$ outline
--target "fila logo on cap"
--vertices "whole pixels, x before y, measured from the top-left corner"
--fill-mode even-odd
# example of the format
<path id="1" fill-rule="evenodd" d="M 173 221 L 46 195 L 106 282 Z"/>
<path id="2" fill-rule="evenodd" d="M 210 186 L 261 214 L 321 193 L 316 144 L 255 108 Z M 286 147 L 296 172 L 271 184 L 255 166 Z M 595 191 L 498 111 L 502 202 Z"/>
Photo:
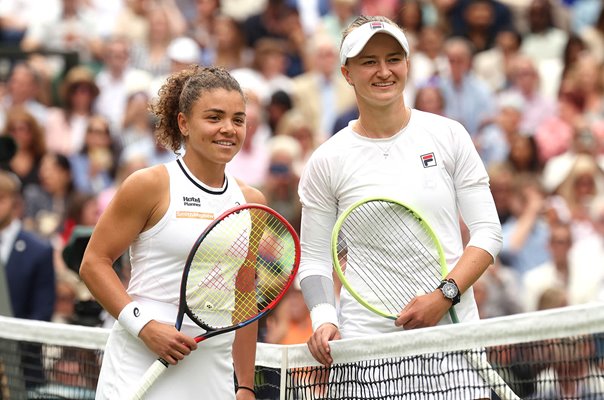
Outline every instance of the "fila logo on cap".
<path id="1" fill-rule="evenodd" d="M 434 153 L 428 153 L 420 156 L 424 168 L 432 167 L 437 165 Z"/>
<path id="2" fill-rule="evenodd" d="M 383 22 L 377 21 L 373 22 L 371 22 L 370 27 L 372 29 L 384 29 L 384 25 Z"/>

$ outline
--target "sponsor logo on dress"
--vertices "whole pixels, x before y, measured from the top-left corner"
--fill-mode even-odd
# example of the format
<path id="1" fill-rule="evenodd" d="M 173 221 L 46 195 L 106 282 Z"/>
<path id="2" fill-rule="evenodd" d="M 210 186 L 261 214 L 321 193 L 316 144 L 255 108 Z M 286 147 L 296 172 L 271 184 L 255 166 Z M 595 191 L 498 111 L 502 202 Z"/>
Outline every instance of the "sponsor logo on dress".
<path id="1" fill-rule="evenodd" d="M 428 153 L 420 156 L 424 169 L 425 168 L 432 167 L 437 165 L 436 159 L 435 158 L 434 153 Z"/>
<path id="2" fill-rule="evenodd" d="M 200 197 L 188 196 L 183 196 L 183 204 L 186 206 L 194 206 L 199 207 L 201 206 L 201 202 Z"/>

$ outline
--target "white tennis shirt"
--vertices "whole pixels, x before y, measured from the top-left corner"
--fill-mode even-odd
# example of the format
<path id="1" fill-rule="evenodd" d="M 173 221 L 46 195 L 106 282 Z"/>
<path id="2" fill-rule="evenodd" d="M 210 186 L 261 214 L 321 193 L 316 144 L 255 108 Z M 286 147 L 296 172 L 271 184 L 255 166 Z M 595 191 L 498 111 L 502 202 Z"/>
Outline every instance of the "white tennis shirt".
<path id="1" fill-rule="evenodd" d="M 471 234 L 469 244 L 483 249 L 495 257 L 500 250 L 502 242 L 501 228 L 489 187 L 488 175 L 468 133 L 459 122 L 413 109 L 408 125 L 394 136 L 387 139 L 371 139 L 357 134 L 352 128 L 354 121 L 316 149 L 304 169 L 299 188 L 302 208 L 300 280 L 313 274 L 332 278 L 330 244 L 331 232 L 337 218 L 348 206 L 363 198 L 381 196 L 396 199 L 416 209 L 432 227 L 442 244 L 449 269 L 455 266 L 463 251 L 459 218 L 460 212 Z M 347 337 L 398 330 L 391 321 L 367 311 L 342 288 L 340 303 L 341 335 Z M 460 321 L 479 318 L 472 290 L 468 290 L 462 297 L 461 303 L 455 307 Z M 441 323 L 450 322 L 446 317 Z"/>

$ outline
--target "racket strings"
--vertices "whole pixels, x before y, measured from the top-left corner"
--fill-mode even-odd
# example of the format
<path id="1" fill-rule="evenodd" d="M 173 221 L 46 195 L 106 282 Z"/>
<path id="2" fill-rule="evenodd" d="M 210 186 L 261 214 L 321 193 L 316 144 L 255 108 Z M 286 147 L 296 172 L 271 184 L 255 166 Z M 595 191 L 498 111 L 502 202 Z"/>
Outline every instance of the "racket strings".
<path id="1" fill-rule="evenodd" d="M 288 285 L 296 263 L 296 246 L 292 234 L 281 220 L 264 209 L 249 208 L 230 215 L 215 225 L 200 242 L 191 263 L 186 284 L 186 303 L 192 317 L 210 328 L 218 329 L 237 325 L 253 318 L 279 297 Z"/>
<path id="2" fill-rule="evenodd" d="M 371 301 L 373 306 L 384 306 L 391 315 L 397 315 L 411 299 L 419 294 L 434 290 L 440 281 L 442 275 L 438 247 L 422 222 L 411 211 L 381 200 L 363 204 L 349 214 L 342 225 L 338 239 L 342 255 L 347 251 L 345 268 L 354 274 L 350 279 L 352 285 L 361 285 L 355 290 L 372 291 Z M 360 278 L 361 282 L 355 281 Z"/>

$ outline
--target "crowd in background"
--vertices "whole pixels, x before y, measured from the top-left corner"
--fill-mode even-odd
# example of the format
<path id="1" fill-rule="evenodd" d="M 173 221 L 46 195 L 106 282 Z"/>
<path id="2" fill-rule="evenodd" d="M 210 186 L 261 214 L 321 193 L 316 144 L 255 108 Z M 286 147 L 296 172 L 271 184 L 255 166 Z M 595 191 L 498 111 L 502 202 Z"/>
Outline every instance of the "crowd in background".
<path id="1" fill-rule="evenodd" d="M 604 298 L 604 9 L 599 0 L 47 0 L 13 0 L 0 2 L 0 136 L 14 139 L 16 153 L 0 165 L 19 177 L 21 201 L 17 215 L 25 230 L 34 233 L 52 246 L 55 281 L 40 283 L 54 286 L 54 310 L 46 319 L 24 314 L 17 317 L 92 324 L 109 324 L 111 318 L 83 319 L 97 308 L 77 276 L 76 237 L 79 228 L 92 228 L 122 180 L 138 169 L 171 160 L 178 156 L 156 145 L 153 135 L 155 122 L 147 109 L 168 75 L 191 64 L 226 66 L 247 93 L 247 136 L 241 151 L 226 168 L 240 179 L 262 190 L 271 205 L 299 229 L 300 213 L 297 185 L 301 170 L 314 149 L 357 116 L 354 94 L 339 72 L 338 47 L 342 31 L 357 14 L 386 15 L 403 27 L 411 45 L 406 101 L 410 107 L 456 119 L 467 128 L 490 175 L 492 191 L 503 228 L 504 242 L 500 257 L 474 287 L 483 318 L 594 301 Z M 276 343 L 304 343 L 312 330 L 300 291 L 294 288 L 279 310 L 264 321 L 260 340 Z M 127 285 L 129 261 L 125 255 L 116 266 Z"/>

